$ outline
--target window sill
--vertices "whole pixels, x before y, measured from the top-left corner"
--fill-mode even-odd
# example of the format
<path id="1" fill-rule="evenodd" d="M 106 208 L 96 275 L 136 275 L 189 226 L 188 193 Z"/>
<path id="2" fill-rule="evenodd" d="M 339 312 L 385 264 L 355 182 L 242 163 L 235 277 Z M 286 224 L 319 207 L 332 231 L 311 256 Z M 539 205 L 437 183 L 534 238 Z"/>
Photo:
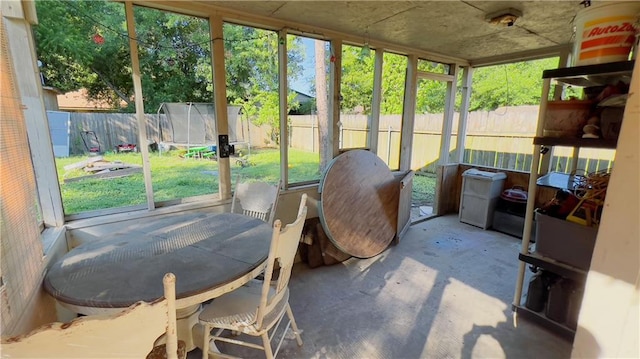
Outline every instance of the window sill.
<path id="1" fill-rule="evenodd" d="M 60 227 L 53 227 L 45 228 L 41 235 L 43 247 L 43 254 L 44 266 L 47 268 L 57 260 L 61 256 L 67 252 L 68 248 L 66 240 L 66 229 L 65 225 Z"/>
<path id="2" fill-rule="evenodd" d="M 150 211 L 146 209 L 139 209 L 126 212 L 121 212 L 113 214 L 106 214 L 104 215 L 70 221 L 66 222 L 67 230 L 72 230 L 90 227 L 94 226 L 135 219 L 149 218 L 155 216 L 178 212 L 201 209 L 212 207 L 224 206 L 229 204 L 231 200 L 225 200 L 213 199 L 215 200 L 203 201 L 198 201 L 169 205 L 162 207 L 158 207 Z"/>

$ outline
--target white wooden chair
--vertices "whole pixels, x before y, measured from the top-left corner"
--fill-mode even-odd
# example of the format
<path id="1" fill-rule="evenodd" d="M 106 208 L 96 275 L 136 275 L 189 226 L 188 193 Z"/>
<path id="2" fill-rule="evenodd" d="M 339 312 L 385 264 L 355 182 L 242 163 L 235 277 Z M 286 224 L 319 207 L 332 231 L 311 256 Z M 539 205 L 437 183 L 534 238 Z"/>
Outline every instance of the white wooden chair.
<path id="1" fill-rule="evenodd" d="M 164 298 L 151 303 L 139 302 L 117 314 L 84 316 L 67 323 L 54 322 L 43 326 L 27 334 L 2 340 L 1 351 L 1 358 L 144 358 L 153 350 L 155 340 L 166 333 L 166 358 L 171 359 L 178 359 L 178 343 L 176 327 L 175 276 L 170 272 L 163 277 L 164 291 Z"/>
<path id="2" fill-rule="evenodd" d="M 210 352 L 210 340 L 230 343 L 264 350 L 267 359 L 273 358 L 277 355 L 289 326 L 293 329 L 298 345 L 302 346 L 302 340 L 288 301 L 289 297 L 288 284 L 295 257 L 307 212 L 306 201 L 307 194 L 303 194 L 301 200 L 296 220 L 281 231 L 281 220 L 276 220 L 273 226 L 273 235 L 263 281 L 254 280 L 235 290 L 216 299 L 205 307 L 199 316 L 199 322 L 204 326 L 203 351 L 203 358 L 207 359 Z M 220 336 L 224 330 L 262 337 L 262 345 Z M 285 312 L 289 318 L 274 353 L 271 345 L 271 341 L 283 319 Z M 276 261 L 280 266 L 280 271 L 277 280 L 271 281 Z M 210 331 L 217 329 L 213 336 Z M 220 355 L 217 351 L 210 353 Z"/>
<path id="3" fill-rule="evenodd" d="M 239 175 L 237 179 L 232 201 L 231 212 L 242 214 L 257 218 L 272 225 L 274 218 L 281 185 L 281 180 L 276 186 L 263 182 L 242 182 Z"/>

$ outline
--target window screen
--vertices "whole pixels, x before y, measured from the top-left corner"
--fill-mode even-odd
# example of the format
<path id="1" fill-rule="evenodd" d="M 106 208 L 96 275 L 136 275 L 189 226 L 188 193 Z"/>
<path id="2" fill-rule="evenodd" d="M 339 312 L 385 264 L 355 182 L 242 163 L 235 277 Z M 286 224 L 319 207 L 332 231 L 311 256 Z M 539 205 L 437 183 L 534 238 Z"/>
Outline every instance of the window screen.
<path id="1" fill-rule="evenodd" d="M 0 303 L 3 334 L 9 334 L 18 321 L 34 291 L 40 289 L 40 282 L 43 271 L 43 256 L 38 223 L 38 208 L 35 178 L 29 148 L 25 123 L 9 53 L 7 36 L 3 20 L 0 38 L 0 120 L 0 269 Z"/>

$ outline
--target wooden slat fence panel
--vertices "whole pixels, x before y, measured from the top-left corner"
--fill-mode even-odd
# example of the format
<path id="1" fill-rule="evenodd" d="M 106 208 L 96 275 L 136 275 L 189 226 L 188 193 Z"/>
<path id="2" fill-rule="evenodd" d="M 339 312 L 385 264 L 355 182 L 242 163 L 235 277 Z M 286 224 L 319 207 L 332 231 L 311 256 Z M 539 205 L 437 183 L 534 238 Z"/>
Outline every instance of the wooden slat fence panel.
<path id="1" fill-rule="evenodd" d="M 88 146 L 91 147 L 92 143 L 95 144 L 95 140 L 91 134 L 86 132 L 93 132 L 97 138 L 101 151 L 113 151 L 117 145 L 126 144 L 134 144 L 138 145 L 138 128 L 135 114 L 121 113 L 85 113 L 73 112 L 70 118 L 71 123 L 70 134 L 70 151 L 72 155 L 79 155 L 88 152 L 83 141 L 83 135 Z M 146 114 L 147 126 L 147 137 L 150 143 L 159 141 L 158 126 L 158 116 L 154 114 Z M 166 122 L 165 116 L 161 114 L 160 121 Z"/>
<path id="2" fill-rule="evenodd" d="M 519 106 L 515 107 L 500 108 L 494 111 L 477 111 L 469 114 L 464 158 L 465 162 L 481 166 L 489 166 L 522 171 L 530 171 L 532 144 L 532 138 L 536 129 L 538 106 Z M 72 155 L 87 153 L 81 137 L 82 131 L 94 131 L 103 151 L 111 151 L 119 144 L 138 144 L 137 125 L 134 114 L 116 113 L 71 113 L 71 123 L 70 146 Z M 412 169 L 435 173 L 435 163 L 437 162 L 443 114 L 420 114 L 416 116 L 414 138 L 414 152 L 412 158 Z M 378 154 L 393 170 L 398 168 L 401 127 L 401 114 L 385 115 L 380 116 Z M 316 115 L 291 115 L 289 119 L 289 147 L 318 153 L 318 123 Z M 341 116 L 342 130 L 341 136 L 343 148 L 365 147 L 368 128 L 368 116 L 346 114 Z M 246 118 L 237 121 L 242 138 L 249 139 L 252 147 L 275 147 L 269 126 L 246 125 Z M 592 171 L 606 169 L 612 166 L 613 154 L 601 151 L 587 151 L 580 156 L 594 161 L 581 161 L 578 167 Z M 149 142 L 160 142 L 159 124 L 164 129 L 170 129 L 165 115 L 147 114 L 147 130 Z M 564 170 L 570 169 L 570 152 L 560 148 L 554 152 L 553 169 Z M 455 114 L 453 129 L 457 128 L 458 114 Z M 169 134 L 164 134 L 163 139 L 167 140 Z"/>

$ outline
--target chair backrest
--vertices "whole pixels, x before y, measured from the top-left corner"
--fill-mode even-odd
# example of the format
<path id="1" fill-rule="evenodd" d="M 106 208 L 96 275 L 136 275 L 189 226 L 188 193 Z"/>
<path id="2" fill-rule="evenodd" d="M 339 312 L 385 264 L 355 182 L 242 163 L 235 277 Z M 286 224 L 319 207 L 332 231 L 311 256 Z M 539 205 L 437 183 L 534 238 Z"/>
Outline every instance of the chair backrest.
<path id="1" fill-rule="evenodd" d="M 233 196 L 231 210 L 232 213 L 238 213 L 257 218 L 270 224 L 274 223 L 273 222 L 281 185 L 281 180 L 276 186 L 263 182 L 241 182 L 241 177 L 238 176 L 235 189 Z"/>
<path id="2" fill-rule="evenodd" d="M 43 326 L 27 334 L 2 340 L 1 351 L 2 358 L 108 358 L 144 358 L 152 349 L 157 338 L 166 333 L 167 359 L 176 359 L 178 348 L 176 325 L 175 286 L 175 276 L 168 272 L 163 279 L 165 297 L 151 303 L 139 302 L 117 314 L 95 315 L 78 318 L 68 323 L 55 322 Z"/>
<path id="3" fill-rule="evenodd" d="M 281 231 L 281 224 L 280 220 L 276 220 L 273 226 L 273 234 L 269 254 L 267 261 L 267 266 L 265 270 L 261 301 L 257 311 L 256 322 L 257 327 L 261 327 L 265 315 L 272 312 L 277 305 L 282 305 L 283 296 L 287 294 L 287 288 L 290 276 L 305 220 L 307 212 L 306 199 L 307 201 L 307 195 L 303 193 L 296 219 L 293 223 L 289 224 Z M 279 274 L 275 287 L 275 294 L 270 296 L 272 285 L 271 281 L 276 262 L 280 265 Z"/>

